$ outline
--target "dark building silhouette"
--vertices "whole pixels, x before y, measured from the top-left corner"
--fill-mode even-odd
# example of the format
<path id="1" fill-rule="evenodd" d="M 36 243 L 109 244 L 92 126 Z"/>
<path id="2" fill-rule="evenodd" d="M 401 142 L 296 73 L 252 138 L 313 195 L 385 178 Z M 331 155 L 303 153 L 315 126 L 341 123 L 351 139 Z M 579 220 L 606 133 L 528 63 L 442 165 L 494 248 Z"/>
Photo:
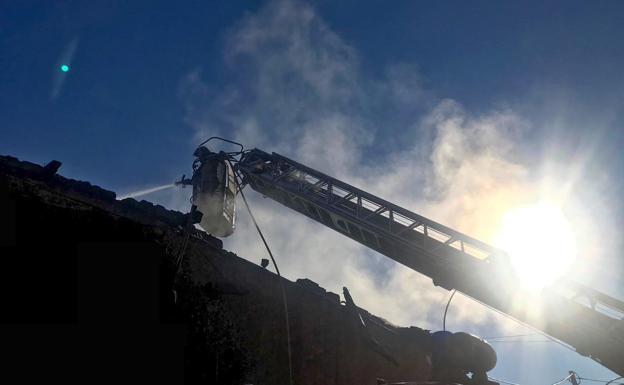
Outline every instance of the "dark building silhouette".
<path id="1" fill-rule="evenodd" d="M 117 201 L 114 193 L 84 182 L 58 176 L 59 163 L 44 167 L 10 157 L 0 157 L 0 253 L 2 257 L 0 301 L 0 336 L 3 361 L 1 377 L 20 379 L 21 384 L 37 381 L 72 383 L 148 383 L 283 384 L 289 384 L 288 350 L 280 278 L 268 270 L 223 249 L 221 241 L 189 227 L 186 215 L 147 202 L 128 199 Z M 292 282 L 284 279 L 290 320 L 293 382 L 299 385 L 328 385 L 375 384 L 378 377 L 391 381 L 426 381 L 431 379 L 431 339 L 429 331 L 414 327 L 402 328 L 390 324 L 360 308 L 339 302 L 341 298 L 305 278 Z M 358 292 L 351 292 L 356 302 Z"/>

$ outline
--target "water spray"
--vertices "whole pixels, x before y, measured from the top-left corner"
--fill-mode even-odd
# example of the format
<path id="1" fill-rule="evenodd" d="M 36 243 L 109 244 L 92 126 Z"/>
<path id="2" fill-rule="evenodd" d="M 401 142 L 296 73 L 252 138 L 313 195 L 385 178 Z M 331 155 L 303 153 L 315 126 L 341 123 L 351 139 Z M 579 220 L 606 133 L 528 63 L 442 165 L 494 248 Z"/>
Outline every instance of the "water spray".
<path id="1" fill-rule="evenodd" d="M 138 197 L 159 191 L 165 190 L 170 188 L 175 187 L 176 183 L 172 183 L 168 184 L 143 190 L 136 191 L 119 197 L 118 196 L 117 200 L 122 200 L 128 198 L 134 198 Z"/>

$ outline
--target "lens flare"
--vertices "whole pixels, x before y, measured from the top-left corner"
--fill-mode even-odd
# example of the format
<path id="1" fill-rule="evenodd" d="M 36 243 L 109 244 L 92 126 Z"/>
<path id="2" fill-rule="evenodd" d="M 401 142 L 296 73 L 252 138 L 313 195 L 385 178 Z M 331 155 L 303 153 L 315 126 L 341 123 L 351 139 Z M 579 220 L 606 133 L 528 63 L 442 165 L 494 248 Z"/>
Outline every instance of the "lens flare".
<path id="1" fill-rule="evenodd" d="M 521 284 L 524 288 L 534 292 L 539 291 L 562 276 L 568 271 L 576 257 L 576 244 L 574 234 L 569 222 L 559 207 L 547 202 L 540 202 L 534 205 L 516 208 L 507 212 L 503 219 L 501 230 L 495 240 L 496 245 L 507 252 Z"/>

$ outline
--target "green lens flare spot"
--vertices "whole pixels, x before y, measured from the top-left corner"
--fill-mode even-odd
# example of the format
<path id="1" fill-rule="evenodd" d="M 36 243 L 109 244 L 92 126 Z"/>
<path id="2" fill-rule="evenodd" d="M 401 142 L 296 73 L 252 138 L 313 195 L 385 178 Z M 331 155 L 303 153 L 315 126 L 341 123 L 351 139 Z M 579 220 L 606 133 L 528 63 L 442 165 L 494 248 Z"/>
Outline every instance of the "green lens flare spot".
<path id="1" fill-rule="evenodd" d="M 69 66 L 67 65 L 60 65 L 62 66 L 60 68 L 62 72 L 68 72 L 69 70 Z"/>

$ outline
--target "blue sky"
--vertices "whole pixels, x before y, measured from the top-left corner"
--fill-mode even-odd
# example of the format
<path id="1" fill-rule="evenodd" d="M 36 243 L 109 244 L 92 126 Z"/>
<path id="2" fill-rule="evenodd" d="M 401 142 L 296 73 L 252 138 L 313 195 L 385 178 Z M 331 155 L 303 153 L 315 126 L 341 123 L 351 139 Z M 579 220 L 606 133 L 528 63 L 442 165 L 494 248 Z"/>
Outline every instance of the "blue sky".
<path id="1" fill-rule="evenodd" d="M 85 180 L 122 193 L 169 182 L 189 171 L 193 146 L 200 138 L 218 134 L 243 141 L 246 145 L 283 153 L 468 233 L 487 240 L 505 205 L 520 204 L 541 194 L 557 196 L 578 233 L 579 257 L 571 272 L 577 279 L 623 298 L 620 232 L 622 213 L 624 122 L 624 43 L 624 4 L 618 2 L 414 2 L 319 1 L 315 2 L 131 2 L 20 2 L 0 5 L 0 153 L 42 163 L 55 159 L 63 161 L 62 174 Z M 446 292 L 380 257 L 270 202 L 254 197 L 254 203 L 290 279 L 307 276 L 336 292 L 343 283 L 371 310 L 395 322 L 435 328 Z M 504 344 L 499 350 L 498 377 L 525 384 L 554 382 L 572 368 L 588 378 L 608 378 L 609 373 L 592 363 L 551 346 Z M 496 318 L 459 300 L 455 327 L 481 333 L 506 331 Z M 244 241 L 245 235 L 254 236 L 241 212 L 238 233 L 226 242 L 228 248 L 255 261 L 262 250 Z M 185 191 L 168 191 L 145 197 L 173 208 L 184 210 Z M 416 304 L 433 310 L 414 313 L 395 311 Z M 319 255 L 344 255 L 343 261 L 315 260 Z M 58 67 L 66 61 L 71 70 L 63 74 Z M 414 287 L 402 283 L 419 281 Z"/>

